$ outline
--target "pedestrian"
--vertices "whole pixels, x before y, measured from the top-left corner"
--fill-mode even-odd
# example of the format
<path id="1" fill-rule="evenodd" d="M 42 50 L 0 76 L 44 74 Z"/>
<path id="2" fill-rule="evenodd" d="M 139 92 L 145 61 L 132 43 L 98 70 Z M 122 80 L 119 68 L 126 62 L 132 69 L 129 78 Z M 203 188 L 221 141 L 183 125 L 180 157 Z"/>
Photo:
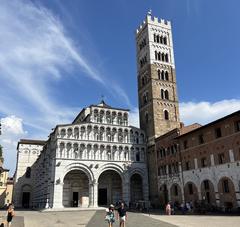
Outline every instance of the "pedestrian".
<path id="1" fill-rule="evenodd" d="M 13 204 L 10 203 L 8 207 L 7 214 L 7 226 L 10 227 L 11 225 L 12 220 L 14 215 L 15 215 Z"/>
<path id="2" fill-rule="evenodd" d="M 105 219 L 108 223 L 108 227 L 112 227 L 114 222 L 115 222 L 114 209 L 114 205 L 111 204 L 107 210 L 106 208 L 106 214 Z"/>
<path id="3" fill-rule="evenodd" d="M 121 205 L 118 209 L 118 214 L 119 224 L 120 222 L 119 226 L 122 227 L 126 227 L 126 223 L 125 225 L 127 218 L 127 212 L 124 202 L 121 202 Z"/>
<path id="4" fill-rule="evenodd" d="M 167 215 L 171 215 L 171 206 L 169 202 L 168 202 L 165 209 Z"/>

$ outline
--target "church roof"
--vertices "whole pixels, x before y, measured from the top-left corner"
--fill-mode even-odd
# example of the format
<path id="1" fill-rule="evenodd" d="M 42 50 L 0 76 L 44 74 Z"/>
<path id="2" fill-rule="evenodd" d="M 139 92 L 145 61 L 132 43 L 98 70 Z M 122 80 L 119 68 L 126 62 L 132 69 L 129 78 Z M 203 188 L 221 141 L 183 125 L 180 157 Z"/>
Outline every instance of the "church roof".
<path id="1" fill-rule="evenodd" d="M 106 104 L 104 100 L 100 100 L 102 101 L 98 104 L 96 105 L 90 105 L 90 107 L 99 107 L 111 109 L 118 110 L 129 111 L 129 109 L 120 108 L 116 108 L 111 106 L 107 104 Z"/>

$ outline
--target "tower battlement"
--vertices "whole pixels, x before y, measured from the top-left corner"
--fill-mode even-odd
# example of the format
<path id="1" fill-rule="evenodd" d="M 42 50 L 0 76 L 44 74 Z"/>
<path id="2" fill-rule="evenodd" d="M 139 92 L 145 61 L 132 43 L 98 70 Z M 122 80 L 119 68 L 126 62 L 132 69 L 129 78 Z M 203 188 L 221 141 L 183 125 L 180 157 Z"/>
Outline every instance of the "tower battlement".
<path id="1" fill-rule="evenodd" d="M 161 26 L 168 29 L 171 29 L 171 22 L 167 20 L 162 19 L 157 17 L 153 17 L 152 15 L 148 14 L 146 17 L 146 18 L 142 23 L 136 30 L 136 34 L 140 33 L 144 27 L 145 27 L 146 23 L 152 24 L 157 26 Z"/>

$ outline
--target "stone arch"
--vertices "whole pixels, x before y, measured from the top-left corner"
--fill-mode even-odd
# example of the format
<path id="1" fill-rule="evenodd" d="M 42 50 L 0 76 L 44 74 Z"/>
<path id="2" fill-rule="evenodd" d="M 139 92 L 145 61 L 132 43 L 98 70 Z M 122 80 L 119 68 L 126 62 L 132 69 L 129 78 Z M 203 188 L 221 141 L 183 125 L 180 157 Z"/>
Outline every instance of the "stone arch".
<path id="1" fill-rule="evenodd" d="M 220 202 L 220 206 L 226 208 L 224 209 L 229 209 L 236 208 L 237 206 L 236 192 L 233 181 L 228 177 L 223 177 L 219 180 L 218 185 L 218 189 Z"/>
<path id="2" fill-rule="evenodd" d="M 196 204 L 199 199 L 198 196 L 198 190 L 196 184 L 191 181 L 187 181 L 189 182 L 185 183 L 184 188 L 185 201 L 188 202 L 193 202 L 191 203 Z"/>
<path id="3" fill-rule="evenodd" d="M 207 179 L 204 179 L 201 183 L 200 188 L 201 186 L 201 192 L 202 200 L 207 204 L 216 205 L 216 199 L 215 194 L 214 185 L 211 180 Z"/>
<path id="4" fill-rule="evenodd" d="M 132 202 L 136 202 L 144 199 L 143 188 L 143 178 L 141 173 L 140 175 L 138 171 L 135 171 L 130 177 L 130 201 Z"/>
<path id="5" fill-rule="evenodd" d="M 170 192 L 171 202 L 177 207 L 179 207 L 182 202 L 182 191 L 180 185 L 177 183 L 173 183 L 170 188 Z"/>
<path id="6" fill-rule="evenodd" d="M 117 201 L 122 200 L 123 184 L 122 171 L 115 165 L 111 165 L 106 164 L 104 167 L 102 167 L 97 178 L 98 186 L 98 204 L 101 205 L 108 205 L 111 203 L 115 204 Z"/>
<path id="7" fill-rule="evenodd" d="M 22 184 L 21 191 L 21 204 L 22 208 L 31 208 L 32 206 L 32 186 L 28 184 L 24 184 L 23 186 Z"/>
<path id="8" fill-rule="evenodd" d="M 90 188 L 89 185 L 90 180 L 88 174 L 87 176 L 86 172 L 81 169 L 72 169 L 66 173 L 63 179 L 63 189 L 62 187 L 63 192 L 62 203 L 64 207 L 88 207 L 89 205 Z"/>

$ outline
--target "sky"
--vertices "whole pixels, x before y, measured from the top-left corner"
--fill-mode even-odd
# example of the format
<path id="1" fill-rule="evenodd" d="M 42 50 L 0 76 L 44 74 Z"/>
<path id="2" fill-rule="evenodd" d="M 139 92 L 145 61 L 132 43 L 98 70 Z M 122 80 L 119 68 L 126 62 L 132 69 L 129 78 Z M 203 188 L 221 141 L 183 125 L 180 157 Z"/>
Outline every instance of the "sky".
<path id="1" fill-rule="evenodd" d="M 2 0 L 0 10 L 0 116 L 2 124 L 2 133 L 0 140 L 4 153 L 4 167 L 10 169 L 12 175 L 15 171 L 16 159 L 16 146 L 20 138 L 41 139 L 46 139 L 56 124 L 70 123 L 83 107 L 100 102 L 103 95 L 106 103 L 113 106 L 131 109 L 130 119 L 132 125 L 138 126 L 138 109 L 135 34 L 135 30 L 142 22 L 150 8 L 154 16 L 172 21 L 174 49 L 180 108 L 180 118 L 186 125 L 197 122 L 203 124 L 210 122 L 240 109 L 240 94 L 239 90 L 240 78 L 239 58 L 240 42 L 239 12 L 240 2 L 236 0 L 227 1 L 221 0 L 105 0 L 98 1 L 90 0 L 51 0 Z"/>

